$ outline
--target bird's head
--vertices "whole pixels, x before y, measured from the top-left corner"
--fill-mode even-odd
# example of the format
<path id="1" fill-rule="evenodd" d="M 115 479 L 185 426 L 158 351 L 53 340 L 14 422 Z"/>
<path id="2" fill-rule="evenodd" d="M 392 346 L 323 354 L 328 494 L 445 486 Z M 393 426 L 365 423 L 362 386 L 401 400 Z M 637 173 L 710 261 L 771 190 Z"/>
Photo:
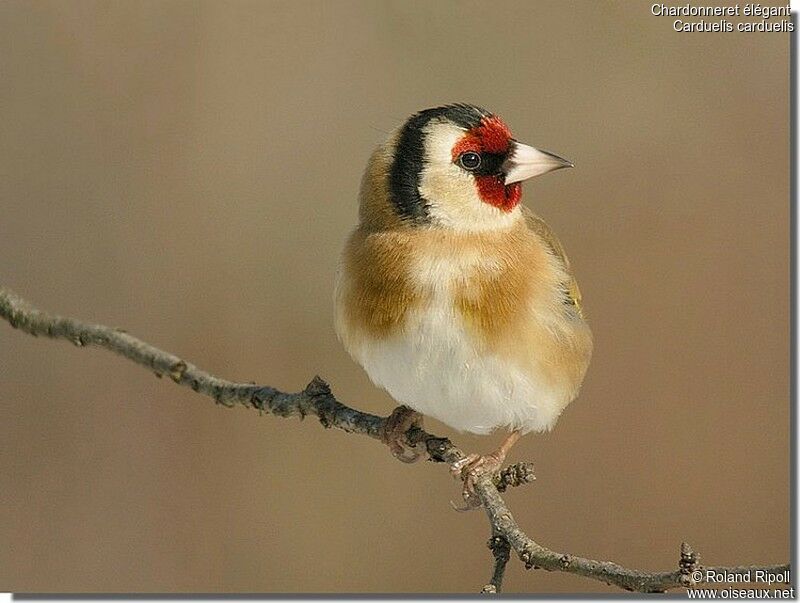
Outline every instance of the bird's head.
<path id="1" fill-rule="evenodd" d="M 560 168 L 573 166 L 567 160 L 516 141 L 502 119 L 479 107 L 465 104 L 456 104 L 424 110 L 412 115 L 372 158 L 364 184 L 372 187 L 376 175 L 386 179 L 382 187 L 388 202 L 387 210 L 394 213 L 394 218 L 411 225 L 430 225 L 463 230 L 484 230 L 501 227 L 516 219 L 522 181 Z M 362 219 L 365 210 L 371 209 L 362 202 Z"/>

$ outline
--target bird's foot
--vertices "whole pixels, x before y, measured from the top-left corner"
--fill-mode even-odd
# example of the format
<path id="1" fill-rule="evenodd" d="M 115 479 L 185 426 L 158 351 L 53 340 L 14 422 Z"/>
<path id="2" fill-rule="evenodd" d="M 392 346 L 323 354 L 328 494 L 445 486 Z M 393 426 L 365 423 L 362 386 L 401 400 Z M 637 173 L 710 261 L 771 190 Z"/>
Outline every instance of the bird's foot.
<path id="1" fill-rule="evenodd" d="M 452 464 L 450 470 L 453 477 L 463 480 L 462 496 L 467 506 L 460 507 L 451 502 L 455 510 L 464 512 L 481 508 L 482 503 L 475 489 L 475 484 L 478 479 L 486 475 L 492 475 L 498 472 L 501 468 L 506 456 L 505 452 L 501 449 L 487 455 L 481 455 L 474 453 L 468 455 Z"/>
<path id="2" fill-rule="evenodd" d="M 417 448 L 408 445 L 404 435 L 412 427 L 420 427 L 422 422 L 422 415 L 407 406 L 398 406 L 386 420 L 382 430 L 381 439 L 390 449 L 394 457 L 403 462 L 408 463 L 416 462 L 422 456 L 422 452 Z"/>

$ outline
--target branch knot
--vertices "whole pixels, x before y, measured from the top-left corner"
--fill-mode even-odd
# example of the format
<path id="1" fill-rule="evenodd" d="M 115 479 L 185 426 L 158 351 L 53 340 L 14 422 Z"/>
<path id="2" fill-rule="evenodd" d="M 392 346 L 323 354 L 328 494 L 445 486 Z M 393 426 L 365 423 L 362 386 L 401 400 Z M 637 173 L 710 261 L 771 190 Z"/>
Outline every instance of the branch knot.
<path id="1" fill-rule="evenodd" d="M 534 467 L 532 463 L 526 462 L 520 462 L 507 467 L 494 476 L 493 481 L 498 491 L 502 493 L 506 491 L 508 487 L 517 487 L 531 482 L 535 480 Z"/>
<path id="2" fill-rule="evenodd" d="M 454 448 L 452 443 L 448 438 L 430 437 L 430 436 L 425 439 L 425 444 L 430 460 L 434 462 L 449 462 L 448 455 Z"/>
<path id="3" fill-rule="evenodd" d="M 694 576 L 695 571 L 698 567 L 699 557 L 690 545 L 686 542 L 682 542 L 679 564 L 680 578 L 680 582 L 685 586 L 691 586 L 698 583 Z"/>
<path id="4" fill-rule="evenodd" d="M 526 570 L 537 569 L 534 563 L 533 559 L 533 555 L 531 551 L 525 548 L 519 555 L 520 559 L 523 563 Z"/>
<path id="5" fill-rule="evenodd" d="M 304 396 L 308 399 L 307 405 L 316 407 L 316 413 L 321 424 L 326 428 L 330 428 L 335 424 L 336 418 L 336 414 L 339 404 L 333 395 L 328 384 L 320 376 L 315 376 L 309 383 L 303 391 Z M 302 408 L 301 413 L 305 414 L 308 410 Z"/>
<path id="6" fill-rule="evenodd" d="M 180 383 L 187 369 L 187 364 L 183 360 L 179 360 L 179 361 L 170 366 L 169 373 L 170 378 L 176 383 Z"/>

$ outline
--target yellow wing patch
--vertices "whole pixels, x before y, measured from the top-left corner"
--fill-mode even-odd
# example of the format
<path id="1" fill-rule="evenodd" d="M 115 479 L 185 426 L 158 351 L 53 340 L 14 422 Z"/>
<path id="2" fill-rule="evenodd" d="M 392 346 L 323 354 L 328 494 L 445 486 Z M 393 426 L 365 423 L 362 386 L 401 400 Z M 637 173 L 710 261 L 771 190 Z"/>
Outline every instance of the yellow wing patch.
<path id="1" fill-rule="evenodd" d="M 565 293 L 567 302 L 574 306 L 579 316 L 584 317 L 582 302 L 582 297 L 579 286 L 572 272 L 569 259 L 566 254 L 562 244 L 555 234 L 542 218 L 535 214 L 526 207 L 521 207 L 529 229 L 536 233 L 548 246 L 554 255 L 560 259 L 563 263 L 569 276 L 568 282 L 564 283 Z"/>

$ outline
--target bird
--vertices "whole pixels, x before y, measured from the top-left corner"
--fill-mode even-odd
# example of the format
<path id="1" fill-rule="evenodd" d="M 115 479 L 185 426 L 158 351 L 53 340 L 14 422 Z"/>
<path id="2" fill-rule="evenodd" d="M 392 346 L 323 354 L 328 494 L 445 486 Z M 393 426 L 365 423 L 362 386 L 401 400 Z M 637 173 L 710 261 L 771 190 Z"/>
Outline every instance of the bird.
<path id="1" fill-rule="evenodd" d="M 419 459 L 421 451 L 410 447 L 402 436 L 427 415 L 458 431 L 486 435 L 501 429 L 508 434 L 491 454 L 468 454 L 451 465 L 452 475 L 463 480 L 463 496 L 469 507 L 481 506 L 474 491 L 477 478 L 500 469 L 513 445 L 526 433 L 551 430 L 565 407 L 577 397 L 591 358 L 594 341 L 583 311 L 581 292 L 561 242 L 543 219 L 521 203 L 522 181 L 574 164 L 554 154 L 517 141 L 502 118 L 473 104 L 455 103 L 422 110 L 410 116 L 371 154 L 360 185 L 358 223 L 344 245 L 334 284 L 334 324 L 339 341 L 374 383 L 400 404 L 387 419 L 381 437 L 397 458 L 408 463 Z"/>

